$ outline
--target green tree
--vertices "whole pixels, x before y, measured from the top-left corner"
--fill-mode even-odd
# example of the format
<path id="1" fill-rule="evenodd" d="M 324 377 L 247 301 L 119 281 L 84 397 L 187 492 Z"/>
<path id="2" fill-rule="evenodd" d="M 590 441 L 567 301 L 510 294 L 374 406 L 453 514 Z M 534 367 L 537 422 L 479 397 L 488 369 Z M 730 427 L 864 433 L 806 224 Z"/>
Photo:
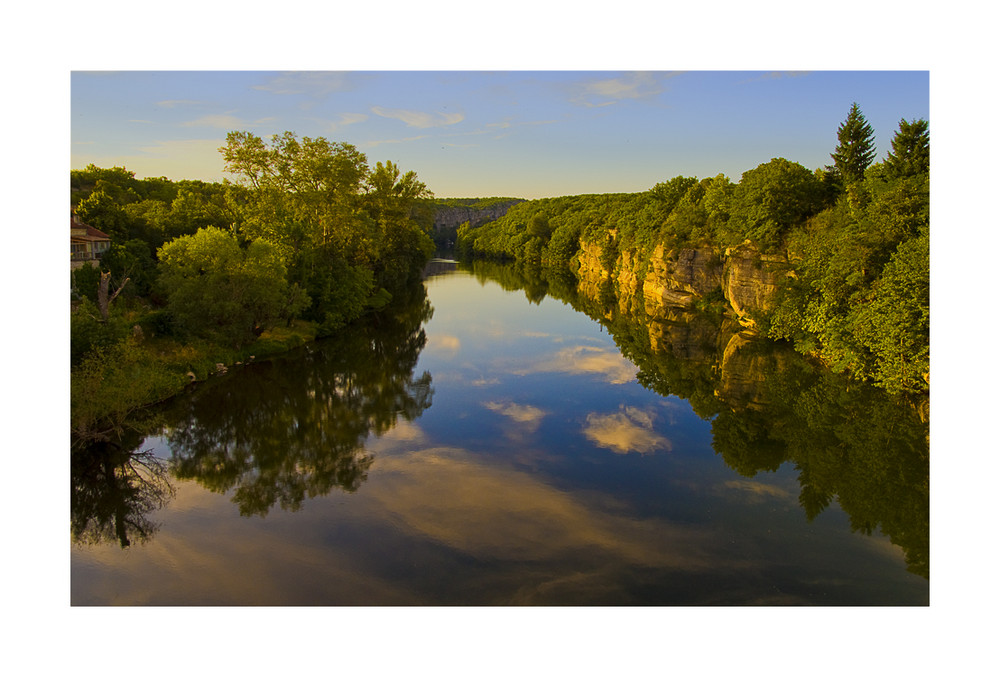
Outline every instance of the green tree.
<path id="1" fill-rule="evenodd" d="M 412 217 L 418 200 L 434 196 L 412 171 L 403 172 L 393 162 L 388 161 L 384 164 L 380 161 L 366 179 L 364 204 L 371 221 L 372 235 L 369 246 L 374 270 L 379 285 L 397 288 L 409 281 L 418 273 L 433 252 L 433 242 Z"/>
<path id="2" fill-rule="evenodd" d="M 929 373 L 929 276 L 929 238 L 926 233 L 902 243 L 885 268 L 881 277 L 873 286 L 865 302 L 856 309 L 852 324 L 861 343 L 874 357 L 872 380 L 890 392 L 926 390 L 927 382 L 925 378 Z"/>
<path id="3" fill-rule="evenodd" d="M 899 128 L 891 143 L 892 149 L 889 153 L 885 162 L 888 175 L 892 178 L 911 176 L 927 173 L 930 166 L 929 133 L 927 121 L 921 119 L 908 122 L 904 119 L 900 119 Z"/>
<path id="4" fill-rule="evenodd" d="M 168 300 L 168 308 L 182 330 L 212 338 L 238 347 L 250 342 L 277 322 L 301 311 L 307 301 L 301 290 L 288 284 L 286 267 L 276 247 L 265 240 L 254 240 L 244 250 L 231 233 L 211 227 L 166 243 L 159 251 L 160 283 Z"/>
<path id="5" fill-rule="evenodd" d="M 782 158 L 776 158 L 744 173 L 739 184 L 734 188 L 730 204 L 730 218 L 727 224 L 731 242 L 735 234 L 736 240 L 749 239 L 766 251 L 777 248 L 783 237 L 792 227 L 802 224 L 806 218 L 820 211 L 824 206 L 825 193 L 822 182 L 810 171 L 801 165 Z"/>
<path id="6" fill-rule="evenodd" d="M 838 144 L 835 150 L 831 155 L 834 161 L 834 167 L 847 183 L 858 181 L 864 178 L 865 169 L 871 164 L 876 155 L 874 140 L 874 131 L 863 115 L 856 101 L 852 106 L 847 118 L 840 126 L 837 133 Z"/>
<path id="7" fill-rule="evenodd" d="M 130 239 L 132 235 L 132 222 L 122 205 L 106 192 L 98 190 L 93 192 L 77 206 L 76 213 L 84 223 L 104 232 L 114 240 L 123 240 Z"/>

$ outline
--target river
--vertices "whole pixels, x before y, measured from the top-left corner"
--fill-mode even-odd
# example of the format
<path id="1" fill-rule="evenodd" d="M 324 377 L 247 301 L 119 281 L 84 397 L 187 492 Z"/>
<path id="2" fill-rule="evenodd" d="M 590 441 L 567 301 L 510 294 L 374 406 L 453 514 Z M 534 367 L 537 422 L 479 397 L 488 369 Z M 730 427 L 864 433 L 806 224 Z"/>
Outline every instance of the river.
<path id="1" fill-rule="evenodd" d="M 235 366 L 157 409 L 155 433 L 73 454 L 71 601 L 72 605 L 923 605 L 929 604 L 927 427 L 919 407 L 846 382 L 789 352 L 737 332 L 719 344 L 724 317 L 652 318 L 618 312 L 611 300 L 580 298 L 566 279 L 543 280 L 498 266 L 467 267 L 440 260 L 426 274 L 425 293 L 376 320 L 271 361 Z"/>

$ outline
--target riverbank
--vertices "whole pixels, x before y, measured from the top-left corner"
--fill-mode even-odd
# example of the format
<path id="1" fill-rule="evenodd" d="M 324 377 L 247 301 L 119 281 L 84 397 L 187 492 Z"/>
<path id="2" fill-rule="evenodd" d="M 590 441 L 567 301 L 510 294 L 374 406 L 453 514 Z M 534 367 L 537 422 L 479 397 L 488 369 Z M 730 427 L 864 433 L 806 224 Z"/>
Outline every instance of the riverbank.
<path id="1" fill-rule="evenodd" d="M 172 337 L 145 337 L 141 329 L 115 345 L 96 350 L 72 370 L 70 379 L 71 421 L 71 437 L 82 442 L 107 439 L 126 427 L 141 425 L 140 411 L 178 395 L 192 384 L 223 374 L 231 368 L 281 355 L 315 340 L 317 336 L 317 325 L 311 322 L 295 321 L 290 326 L 278 327 L 264 332 L 254 343 L 239 349 L 233 349 L 203 340 L 180 341 Z"/>

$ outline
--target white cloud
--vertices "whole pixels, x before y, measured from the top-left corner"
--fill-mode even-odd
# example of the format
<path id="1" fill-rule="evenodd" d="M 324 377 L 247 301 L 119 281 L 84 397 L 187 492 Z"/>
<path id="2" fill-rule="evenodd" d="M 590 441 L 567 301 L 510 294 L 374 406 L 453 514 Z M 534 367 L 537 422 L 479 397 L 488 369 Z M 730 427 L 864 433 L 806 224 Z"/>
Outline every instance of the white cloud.
<path id="1" fill-rule="evenodd" d="M 463 121 L 466 116 L 462 113 L 430 113 L 400 109 L 390 109 L 377 106 L 371 108 L 372 112 L 379 116 L 402 121 L 408 126 L 418 128 L 425 128 L 449 126 Z"/>
<path id="2" fill-rule="evenodd" d="M 634 379 L 638 369 L 616 350 L 589 346 L 574 346 L 560 350 L 551 357 L 542 360 L 528 367 L 514 371 L 518 375 L 534 373 L 556 372 L 574 374 L 597 374 L 611 384 L 624 384 Z"/>
<path id="3" fill-rule="evenodd" d="M 619 454 L 626 454 L 633 451 L 641 454 L 650 453 L 657 450 L 671 450 L 670 441 L 653 430 L 654 414 L 637 408 L 623 406 L 620 412 L 609 414 L 590 413 L 583 433 L 596 444 Z"/>
<path id="4" fill-rule="evenodd" d="M 459 337 L 450 335 L 432 334 L 428 339 L 426 350 L 440 353 L 444 353 L 450 356 L 457 354 L 461 348 L 461 341 Z"/>
<path id="5" fill-rule="evenodd" d="M 531 405 L 524 405 L 510 402 L 506 403 L 496 402 L 486 402 L 482 405 L 490 410 L 509 418 L 518 423 L 527 425 L 530 429 L 536 429 L 546 414 L 546 412 L 538 408 Z"/>
<path id="6" fill-rule="evenodd" d="M 676 74 L 669 74 L 643 71 L 630 73 L 616 77 L 587 80 L 576 84 L 573 88 L 573 93 L 571 99 L 574 103 L 591 107 L 598 107 L 610 105 L 623 100 L 636 99 L 642 99 L 654 97 L 664 91 L 663 80 Z"/>

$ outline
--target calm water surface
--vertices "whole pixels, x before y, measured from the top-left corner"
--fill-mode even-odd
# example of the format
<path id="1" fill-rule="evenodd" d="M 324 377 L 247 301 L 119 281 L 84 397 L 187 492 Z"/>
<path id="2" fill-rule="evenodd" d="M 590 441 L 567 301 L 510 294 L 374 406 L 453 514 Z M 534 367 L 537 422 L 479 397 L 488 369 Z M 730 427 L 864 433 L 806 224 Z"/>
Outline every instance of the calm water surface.
<path id="1" fill-rule="evenodd" d="M 273 361 L 243 366 L 200 385 L 162 409 L 160 433 L 123 446 L 73 454 L 71 600 L 74 605 L 787 605 L 927 605 L 927 432 L 915 410 L 854 387 L 739 339 L 724 350 L 700 350 L 690 322 L 660 318 L 625 324 L 597 308 L 554 298 L 528 282 L 443 264 L 426 281 L 427 296 L 373 325 Z"/>

